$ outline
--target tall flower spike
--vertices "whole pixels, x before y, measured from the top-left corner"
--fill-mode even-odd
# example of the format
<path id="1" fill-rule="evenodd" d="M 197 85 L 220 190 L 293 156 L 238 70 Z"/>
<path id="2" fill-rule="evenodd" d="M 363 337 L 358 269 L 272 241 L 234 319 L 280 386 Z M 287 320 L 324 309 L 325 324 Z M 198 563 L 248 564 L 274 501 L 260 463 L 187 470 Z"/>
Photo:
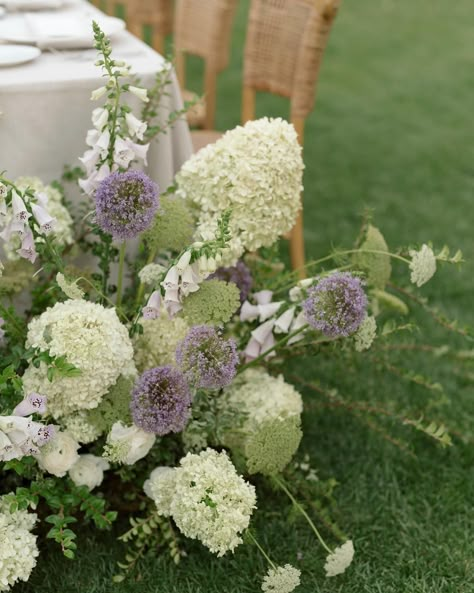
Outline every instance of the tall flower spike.
<path id="1" fill-rule="evenodd" d="M 40 227 L 40 231 L 45 234 L 49 234 L 53 231 L 55 219 L 49 215 L 47 211 L 42 207 L 36 204 L 31 204 L 32 211 L 35 219 Z"/>
<path id="2" fill-rule="evenodd" d="M 22 198 L 18 194 L 15 190 L 12 190 L 12 204 L 13 216 L 15 221 L 21 223 L 26 223 L 31 216 L 31 215 L 27 210 L 24 202 Z"/>

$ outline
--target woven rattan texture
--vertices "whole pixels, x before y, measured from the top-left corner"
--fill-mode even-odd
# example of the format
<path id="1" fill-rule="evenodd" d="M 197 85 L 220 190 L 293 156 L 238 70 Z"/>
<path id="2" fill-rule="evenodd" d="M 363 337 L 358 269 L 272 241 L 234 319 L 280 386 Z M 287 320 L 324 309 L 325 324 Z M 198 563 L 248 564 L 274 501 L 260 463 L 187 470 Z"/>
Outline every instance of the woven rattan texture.
<path id="1" fill-rule="evenodd" d="M 316 92 L 316 85 L 320 67 L 330 31 L 340 0 L 252 0 L 249 16 L 244 63 L 244 85 L 258 90 L 271 92 L 291 98 L 291 117 L 306 117 L 313 108 Z"/>
<path id="2" fill-rule="evenodd" d="M 189 53 L 202 57 L 217 73 L 227 66 L 229 58 L 230 41 L 233 19 L 238 0 L 176 0 L 175 25 L 175 51 Z"/>
<path id="3" fill-rule="evenodd" d="M 173 22 L 173 0 L 116 0 L 114 4 L 123 5 L 125 8 L 127 22 L 135 22 L 141 25 L 151 25 L 156 33 L 165 36 L 172 32 Z"/>

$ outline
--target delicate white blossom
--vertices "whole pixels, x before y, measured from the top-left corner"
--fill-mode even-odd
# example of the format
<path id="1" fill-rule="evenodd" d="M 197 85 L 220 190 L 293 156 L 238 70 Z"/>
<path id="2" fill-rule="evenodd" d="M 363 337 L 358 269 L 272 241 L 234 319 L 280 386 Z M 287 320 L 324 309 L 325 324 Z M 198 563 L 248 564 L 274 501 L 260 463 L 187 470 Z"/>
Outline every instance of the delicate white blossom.
<path id="1" fill-rule="evenodd" d="M 110 387 L 115 384 L 121 374 L 135 371 L 128 365 L 133 356 L 132 344 L 125 326 L 121 324 L 114 309 L 107 309 L 100 305 L 82 300 L 69 300 L 62 303 L 57 303 L 29 323 L 26 343 L 26 347 L 38 348 L 42 351 L 48 351 L 53 356 L 65 356 L 68 363 L 73 364 L 81 373 L 74 376 L 56 375 L 51 382 L 47 376 L 47 366 L 43 361 L 38 368 L 32 364 L 27 368 L 23 377 L 24 392 L 35 391 L 44 394 L 48 397 L 48 411 L 55 419 L 81 409 L 91 409 L 97 406 Z"/>
<path id="2" fill-rule="evenodd" d="M 71 437 L 75 439 L 79 443 L 84 444 L 88 444 L 93 442 L 101 435 L 101 431 L 89 421 L 87 411 L 83 410 L 61 417 L 61 424 Z"/>
<path id="3" fill-rule="evenodd" d="M 326 572 L 326 577 L 332 577 L 341 574 L 346 570 L 353 560 L 354 552 L 353 542 L 349 540 L 335 549 L 334 552 L 327 556 L 324 568 Z"/>
<path id="4" fill-rule="evenodd" d="M 61 289 L 65 295 L 71 299 L 79 300 L 84 298 L 84 291 L 77 285 L 77 281 L 72 282 L 68 282 L 63 274 L 58 272 L 56 276 L 56 281 L 58 285 Z"/>
<path id="5" fill-rule="evenodd" d="M 409 252 L 412 259 L 409 267 L 411 271 L 411 282 L 420 287 L 431 279 L 436 271 L 436 258 L 432 249 L 425 244 L 424 243 L 419 251 L 413 250 Z"/>
<path id="6" fill-rule="evenodd" d="M 0 461 L 8 461 L 14 459 L 20 459 L 25 456 L 39 453 L 41 448 L 55 435 L 54 427 L 33 421 L 30 417 L 25 417 L 13 415 L 9 416 L 0 416 Z"/>
<path id="7" fill-rule="evenodd" d="M 128 90 L 142 101 L 144 102 L 148 102 L 149 100 L 147 96 L 147 90 L 144 88 L 138 87 L 131 85 L 130 85 Z"/>
<path id="8" fill-rule="evenodd" d="M 134 425 L 126 427 L 122 422 L 116 422 L 113 426 L 107 438 L 107 443 L 104 450 L 104 457 L 115 463 L 121 463 L 127 465 L 132 465 L 147 455 L 155 442 L 156 438 L 154 434 L 146 432 Z"/>
<path id="9" fill-rule="evenodd" d="M 156 467 L 151 473 L 150 478 L 144 482 L 144 490 L 147 495 L 154 500 L 159 514 L 163 516 L 171 516 L 171 506 L 176 488 L 176 472 L 175 468 L 164 466 Z"/>
<path id="10" fill-rule="evenodd" d="M 289 564 L 282 567 L 270 568 L 264 578 L 262 585 L 262 591 L 270 593 L 290 593 L 296 589 L 300 584 L 300 579 L 301 571 Z"/>
<path id="11" fill-rule="evenodd" d="M 155 263 L 151 263 L 143 267 L 138 273 L 139 278 L 142 283 L 151 286 L 155 286 L 161 278 L 162 275 L 165 270 L 164 266 Z"/>
<path id="12" fill-rule="evenodd" d="M 69 470 L 69 475 L 76 486 L 85 486 L 90 490 L 92 490 L 103 482 L 104 472 L 110 468 L 109 463 L 101 457 L 90 454 L 84 454 L 79 456 L 79 458 Z"/>
<path id="13" fill-rule="evenodd" d="M 37 456 L 38 464 L 41 468 L 49 473 L 58 477 L 63 477 L 76 462 L 79 457 L 77 451 L 80 445 L 66 432 L 58 432 L 52 440 L 47 445 L 42 448 Z"/>
<path id="14" fill-rule="evenodd" d="M 374 316 L 366 316 L 364 320 L 354 335 L 354 343 L 356 351 L 361 352 L 370 348 L 376 336 L 377 325 Z"/>
<path id="15" fill-rule="evenodd" d="M 281 119 L 262 119 L 251 121 L 228 132 L 217 142 L 202 149 L 188 160 L 177 175 L 178 195 L 185 198 L 198 207 L 198 234 L 205 237 L 214 233 L 220 216 L 225 209 L 231 208 L 230 230 L 232 234 L 230 252 L 224 253 L 224 265 L 232 264 L 245 250 L 254 251 L 260 247 L 272 245 L 278 237 L 291 230 L 301 205 L 300 196 L 302 185 L 303 164 L 300 147 L 294 127 Z"/>

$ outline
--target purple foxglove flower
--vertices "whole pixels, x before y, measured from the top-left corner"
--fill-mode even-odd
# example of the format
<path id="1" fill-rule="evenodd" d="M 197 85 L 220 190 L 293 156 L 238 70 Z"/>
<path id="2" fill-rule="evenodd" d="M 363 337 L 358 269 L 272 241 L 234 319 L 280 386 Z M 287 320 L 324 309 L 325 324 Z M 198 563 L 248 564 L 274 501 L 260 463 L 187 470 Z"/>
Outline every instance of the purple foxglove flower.
<path id="1" fill-rule="evenodd" d="M 160 316 L 161 294 L 159 291 L 154 291 L 150 296 L 145 307 L 142 308 L 142 314 L 145 319 L 155 319 Z"/>
<path id="2" fill-rule="evenodd" d="M 23 417 L 28 416 L 34 413 L 40 414 L 44 414 L 47 409 L 46 405 L 47 401 L 47 397 L 33 392 L 26 396 L 15 408 L 11 414 L 14 415 Z"/>
<path id="3" fill-rule="evenodd" d="M 13 216 L 15 221 L 21 223 L 26 223 L 31 216 L 31 215 L 27 210 L 23 200 L 18 194 L 15 190 L 12 190 L 12 204 Z"/>
<path id="4" fill-rule="evenodd" d="M 55 219 L 49 215 L 45 209 L 40 206 L 36 204 L 31 204 L 33 215 L 40 227 L 40 229 L 44 234 L 48 234 L 53 231 Z"/>
<path id="5" fill-rule="evenodd" d="M 144 431 L 162 436 L 171 432 L 179 432 L 183 430 L 190 416 L 192 396 L 187 382 L 182 372 L 170 366 L 151 368 L 145 372 L 138 378 L 132 393 L 132 399 L 130 407 L 134 423 Z"/>
<path id="6" fill-rule="evenodd" d="M 38 430 L 36 438 L 36 442 L 38 446 L 42 446 L 47 443 L 51 440 L 56 436 L 56 427 L 51 424 L 49 425 L 42 425 Z"/>
<path id="7" fill-rule="evenodd" d="M 32 263 L 34 263 L 38 255 L 35 247 L 34 238 L 30 228 L 28 226 L 24 235 L 22 239 L 21 248 L 15 251 L 23 258 L 28 259 Z"/>
<path id="8" fill-rule="evenodd" d="M 270 303 L 272 299 L 273 293 L 272 291 L 268 290 L 263 290 L 253 294 L 253 296 L 258 305 L 265 305 Z"/>
<path id="9" fill-rule="evenodd" d="M 241 308 L 240 315 L 240 319 L 242 322 L 247 321 L 253 321 L 258 318 L 260 312 L 258 305 L 253 305 L 248 301 L 244 301 Z"/>

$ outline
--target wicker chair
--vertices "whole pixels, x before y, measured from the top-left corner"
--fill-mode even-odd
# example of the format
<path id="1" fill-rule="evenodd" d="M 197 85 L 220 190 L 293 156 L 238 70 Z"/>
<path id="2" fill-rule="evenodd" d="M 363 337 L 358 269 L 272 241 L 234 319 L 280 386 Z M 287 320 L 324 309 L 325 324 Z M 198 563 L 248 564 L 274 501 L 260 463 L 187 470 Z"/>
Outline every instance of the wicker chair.
<path id="1" fill-rule="evenodd" d="M 165 37 L 172 32 L 173 20 L 173 0 L 106 0 L 107 6 L 107 12 L 112 15 L 116 15 L 120 6 L 125 10 L 125 19 L 128 30 L 140 39 L 143 38 L 144 26 L 150 27 L 152 47 L 159 53 L 163 55 L 165 52 Z M 93 0 L 94 4 L 100 5 L 101 0 Z"/>
<path id="2" fill-rule="evenodd" d="M 340 0 L 252 0 L 249 15 L 244 61 L 242 116 L 242 123 L 255 118 L 255 100 L 257 91 L 266 91 L 290 98 L 290 119 L 296 129 L 300 143 L 303 144 L 305 119 L 314 107 L 317 81 L 323 55 Z M 304 276 L 304 252 L 303 219 L 301 213 L 289 237 L 292 267 L 299 270 L 302 277 Z"/>
<path id="3" fill-rule="evenodd" d="M 216 104 L 216 89 L 217 75 L 227 66 L 229 59 L 229 50 L 232 24 L 238 0 L 176 0 L 174 31 L 175 57 L 177 75 L 182 89 L 186 88 L 186 54 L 192 54 L 201 57 L 205 62 L 204 85 L 204 100 L 196 105 L 188 115 L 188 121 L 192 127 L 204 127 L 204 131 L 193 132 L 193 143 L 196 149 L 216 140 L 220 134 L 206 132 L 214 127 Z M 183 90 L 184 99 L 189 99 L 192 95 L 189 91 Z"/>

